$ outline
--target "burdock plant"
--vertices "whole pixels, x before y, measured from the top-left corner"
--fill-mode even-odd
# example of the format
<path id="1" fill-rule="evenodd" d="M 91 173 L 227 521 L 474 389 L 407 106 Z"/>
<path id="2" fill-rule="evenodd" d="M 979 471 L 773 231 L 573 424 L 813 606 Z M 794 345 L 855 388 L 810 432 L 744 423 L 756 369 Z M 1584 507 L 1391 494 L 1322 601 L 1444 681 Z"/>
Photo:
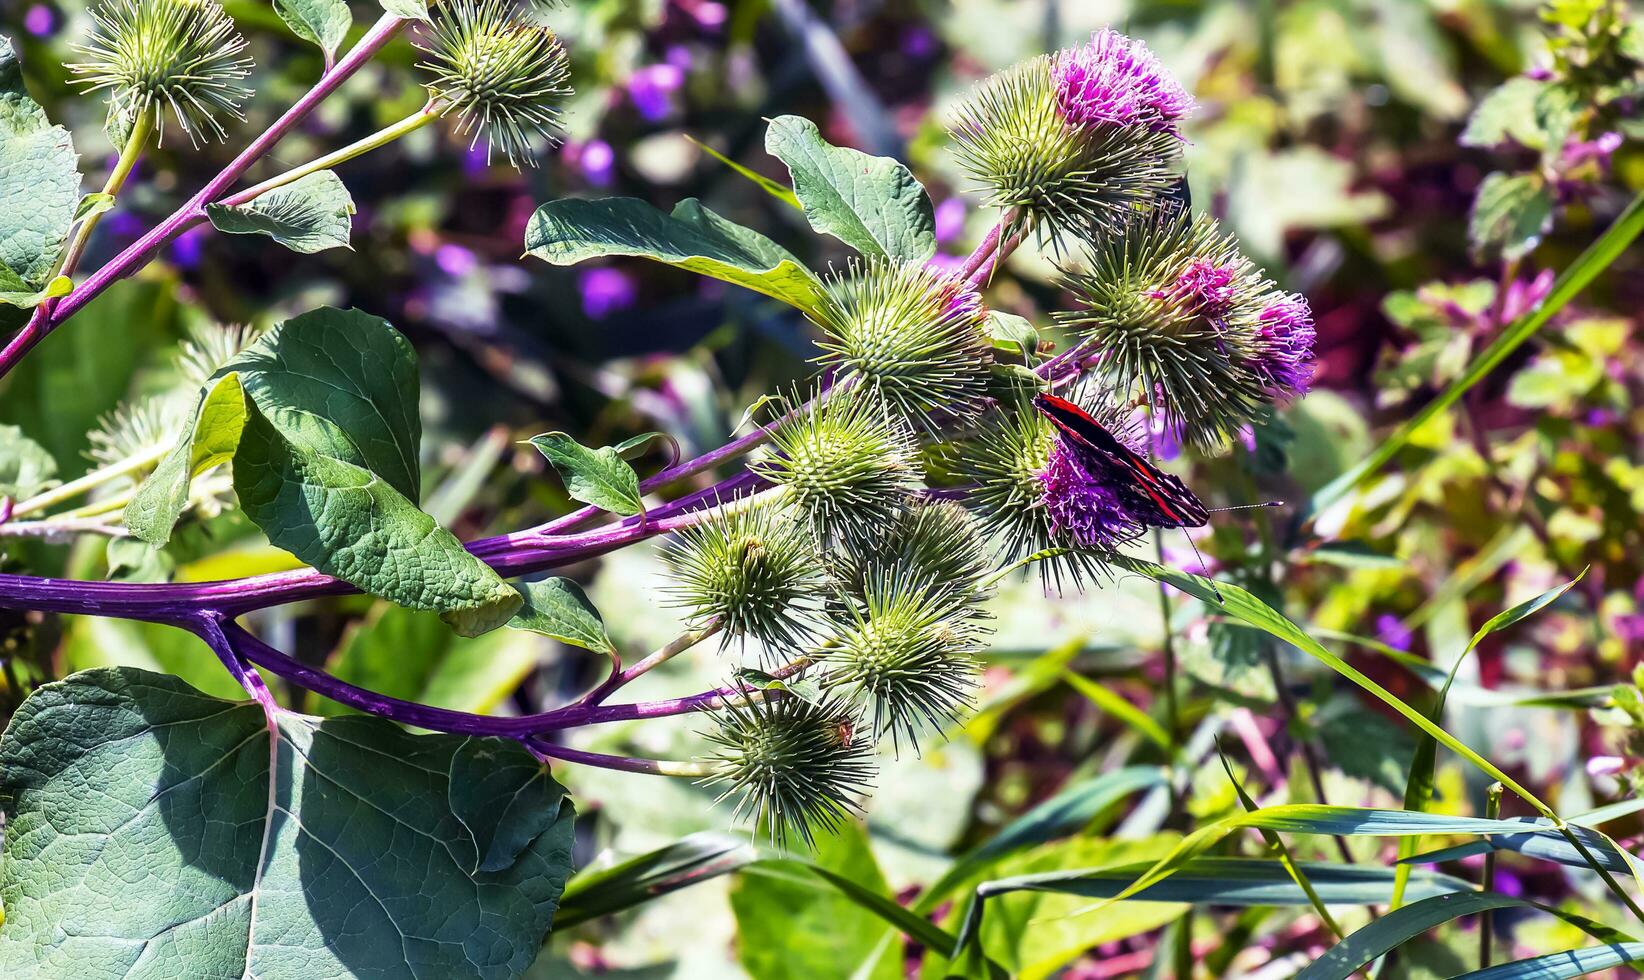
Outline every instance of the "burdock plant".
<path id="1" fill-rule="evenodd" d="M 125 975 L 132 949 L 162 949 L 173 974 L 334 975 L 414 949 L 421 975 L 515 976 L 530 960 L 476 973 L 466 955 L 537 949 L 569 869 L 572 809 L 545 766 L 567 763 L 705 781 L 737 801 L 732 812 L 778 843 L 801 844 L 862 812 L 878 754 L 940 740 L 975 700 L 995 584 L 1022 565 L 1082 585 L 1161 515 L 1138 506 L 1149 471 L 1117 460 L 1147 455 L 1133 422 L 1210 450 L 1308 384 L 1313 336 L 1307 305 L 1258 273 L 1227 236 L 1168 202 L 1191 101 L 1141 43 L 1104 31 L 1080 47 L 1019 65 L 981 83 L 957 116 L 953 148 L 1001 220 L 958 271 L 937 270 L 931 200 L 905 165 L 826 143 L 815 125 L 778 119 L 768 144 L 795 179 L 778 195 L 860 254 L 825 277 L 767 237 L 687 199 L 665 214 L 636 199 L 548 201 L 526 229 L 527 254 L 560 266 L 611 256 L 646 258 L 751 290 L 814 326 L 820 370 L 741 437 L 643 478 L 630 460 L 649 435 L 596 449 L 561 431 L 532 438 L 577 509 L 465 543 L 424 510 L 418 363 L 410 340 L 369 311 L 314 308 L 265 329 L 211 328 L 185 344 L 172 388 L 108 416 L 91 473 L 59 483 L 50 454 L 7 425 L 0 446 L 21 463 L 0 469 L 0 537 L 109 538 L 108 570 L 144 583 L 0 574 L 0 609 L 122 618 L 186 629 L 214 652 L 250 701 L 229 706 L 166 676 L 122 667 L 42 686 L 20 708 L 0 752 L 0 795 L 8 800 L 0 974 L 45 948 L 66 975 Z M 73 149 L 20 89 L 7 89 L 0 162 L 24 139 L 31 167 L 0 166 L 0 200 L 37 202 L 30 229 L 0 253 L 1 323 L 17 329 L 0 352 L 1 376 L 111 284 L 134 273 L 186 230 L 203 225 L 307 252 L 348 244 L 353 204 L 335 167 L 450 113 L 472 147 L 481 140 L 519 165 L 557 134 L 569 76 L 566 52 L 537 10 L 499 0 L 401 1 L 346 52 L 347 5 L 279 4 L 278 11 L 325 55 L 322 78 L 168 218 L 78 282 L 78 259 L 164 115 L 193 135 L 223 136 L 246 96 L 244 44 L 227 13 L 209 0 L 109 0 L 74 71 L 109 99 L 124 151 L 100 194 L 81 203 Z M 510 628 L 548 636 L 600 674 L 577 696 L 521 694 L 505 718 L 393 697 L 273 644 L 264 609 L 326 610 L 326 627 L 362 607 L 325 604 L 352 591 L 432 614 L 463 636 Z M 401 122 L 241 190 L 238 181 L 413 19 L 429 101 Z M 685 632 L 648 654 L 622 649 L 576 581 L 547 574 L 660 538 L 671 582 L 656 601 L 686 610 Z M 988 288 L 1030 224 L 1052 239 L 1073 307 L 1057 316 L 1075 342 L 1050 358 L 1032 323 L 988 307 Z M 167 581 L 178 536 L 232 505 L 294 568 L 223 582 Z M 691 714 L 712 748 L 695 760 L 588 751 L 570 734 L 589 725 Z M 618 701 L 626 686 L 717 635 L 722 684 L 681 698 Z M 174 881 L 181 852 L 201 874 L 165 894 L 164 915 L 93 925 L 72 919 L 86 894 L 119 895 L 130 880 Z M 1068 392 L 1115 441 L 1102 453 L 1075 453 L 1034 397 Z M 204 934 L 259 899 L 279 939 Z M 367 716 L 322 723 L 294 713 L 282 695 L 299 689 Z M 434 895 L 463 895 L 472 912 L 453 918 Z M 263 966 L 290 949 L 305 953 L 299 967 Z M 178 922 L 200 926 L 184 943 L 166 938 Z M 45 671 L 0 685 L 14 696 Z M 161 799 L 166 820 L 140 818 Z"/>

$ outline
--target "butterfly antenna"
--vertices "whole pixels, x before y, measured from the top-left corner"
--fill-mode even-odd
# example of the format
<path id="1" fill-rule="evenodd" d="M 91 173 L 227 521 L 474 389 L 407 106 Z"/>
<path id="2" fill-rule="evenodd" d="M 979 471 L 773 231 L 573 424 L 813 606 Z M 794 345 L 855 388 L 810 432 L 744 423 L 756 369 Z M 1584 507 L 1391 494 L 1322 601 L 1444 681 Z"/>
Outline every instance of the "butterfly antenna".
<path id="1" fill-rule="evenodd" d="M 1285 501 L 1279 500 L 1274 500 L 1261 503 L 1237 505 L 1209 508 L 1205 509 L 1207 513 L 1214 513 L 1244 509 L 1266 508 L 1284 506 Z"/>
<path id="2" fill-rule="evenodd" d="M 1184 527 L 1183 533 L 1199 562 L 1203 573 L 1215 596 L 1218 603 L 1225 605 L 1225 599 L 1214 581 L 1210 579 L 1208 566 L 1193 540 Z"/>

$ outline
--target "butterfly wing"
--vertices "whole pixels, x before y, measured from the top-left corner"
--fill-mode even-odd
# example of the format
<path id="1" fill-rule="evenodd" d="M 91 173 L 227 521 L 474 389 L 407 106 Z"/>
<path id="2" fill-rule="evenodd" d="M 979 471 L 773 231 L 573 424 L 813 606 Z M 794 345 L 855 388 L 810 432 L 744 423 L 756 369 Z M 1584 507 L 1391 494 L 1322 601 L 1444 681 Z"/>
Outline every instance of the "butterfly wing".
<path id="1" fill-rule="evenodd" d="M 1054 424 L 1066 442 L 1078 451 L 1086 462 L 1100 465 L 1126 495 L 1131 508 L 1152 527 L 1199 527 L 1208 523 L 1208 514 L 1200 500 L 1180 479 L 1160 470 L 1148 460 L 1128 448 L 1095 419 L 1074 403 L 1054 395 L 1040 394 L 1035 397 L 1035 407 Z"/>

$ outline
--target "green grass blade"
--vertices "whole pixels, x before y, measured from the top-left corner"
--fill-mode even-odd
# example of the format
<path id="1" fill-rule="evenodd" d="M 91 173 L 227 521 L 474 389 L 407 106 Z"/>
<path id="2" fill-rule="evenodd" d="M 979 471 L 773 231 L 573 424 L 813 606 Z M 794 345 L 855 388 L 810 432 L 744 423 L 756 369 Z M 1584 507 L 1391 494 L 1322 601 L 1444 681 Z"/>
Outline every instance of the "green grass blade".
<path id="1" fill-rule="evenodd" d="M 1417 727 L 1525 800 L 1541 814 L 1556 821 L 1557 815 L 1551 808 L 1518 782 L 1416 709 L 1325 648 L 1269 606 L 1239 587 L 1224 582 L 1219 587 L 1224 600 L 1219 603 L 1209 580 L 1126 555 L 1113 555 L 1108 560 L 1112 564 L 1167 583 L 1214 606 L 1218 606 L 1227 614 L 1289 643 L 1328 666 L 1391 707 Z"/>
<path id="2" fill-rule="evenodd" d="M 1536 908 L 1556 915 L 1602 942 L 1621 943 L 1630 941 L 1632 937 L 1581 916 L 1535 902 L 1490 892 L 1459 892 L 1427 898 L 1396 910 L 1368 924 L 1332 947 L 1321 957 L 1296 975 L 1295 980 L 1345 980 L 1362 967 L 1434 927 L 1462 916 L 1504 908 Z"/>
<path id="3" fill-rule="evenodd" d="M 703 832 L 690 835 L 663 847 L 607 868 L 577 873 L 567 885 L 555 917 L 555 929 L 567 928 L 601 916 L 626 910 L 671 892 L 733 871 L 757 859 L 759 854 L 745 839 L 714 832 Z"/>
<path id="4" fill-rule="evenodd" d="M 1053 840 L 1078 830 L 1112 806 L 1134 794 L 1166 783 L 1168 772 L 1160 766 L 1129 766 L 1071 784 L 1013 821 L 987 841 L 959 858 L 951 868 L 920 897 L 913 910 L 927 915 L 956 887 L 1002 857 L 1026 848 Z"/>
<path id="5" fill-rule="evenodd" d="M 1309 503 L 1307 513 L 1310 517 L 1345 498 L 1355 488 L 1391 460 L 1423 425 L 1456 403 L 1470 389 L 1502 363 L 1618 258 L 1644 229 L 1644 194 L 1640 194 L 1596 241 L 1559 276 L 1546 298 L 1536 307 L 1513 322 L 1471 363 L 1466 371 L 1387 438 L 1361 462 L 1319 490 Z"/>
<path id="6" fill-rule="evenodd" d="M 1338 939 L 1344 938 L 1345 934 L 1325 905 L 1305 874 L 1296 864 L 1283 840 L 1276 832 L 1262 828 L 1261 833 L 1269 848 L 1277 854 L 1280 862 L 1299 888 L 1303 891 L 1318 916 Z M 1241 803 L 1247 812 L 1256 812 L 1259 808 L 1255 801 L 1246 791 L 1235 775 L 1230 761 L 1218 744 L 1218 755 Z"/>
<path id="7" fill-rule="evenodd" d="M 1069 672 L 1064 675 L 1067 682 L 1102 711 L 1111 715 L 1168 753 L 1172 751 L 1171 738 L 1157 721 L 1112 691 L 1082 676 Z"/>
<path id="8" fill-rule="evenodd" d="M 1627 963 L 1644 960 L 1644 943 L 1630 942 L 1590 948 L 1570 950 L 1499 965 L 1461 975 L 1455 980 L 1564 980 L 1585 975 Z"/>

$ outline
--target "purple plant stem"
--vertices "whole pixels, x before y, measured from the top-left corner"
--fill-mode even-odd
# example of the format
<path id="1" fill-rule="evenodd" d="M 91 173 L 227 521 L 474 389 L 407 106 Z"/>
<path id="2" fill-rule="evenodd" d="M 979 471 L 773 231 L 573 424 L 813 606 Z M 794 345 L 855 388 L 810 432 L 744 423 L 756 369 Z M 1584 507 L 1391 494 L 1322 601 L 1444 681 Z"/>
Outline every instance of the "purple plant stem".
<path id="1" fill-rule="evenodd" d="M 538 739 L 527 739 L 525 743 L 526 748 L 543 761 L 553 759 L 619 771 L 652 775 L 703 775 L 700 773 L 682 771 L 687 767 L 669 766 L 656 760 L 591 752 L 568 747 Z"/>
<path id="2" fill-rule="evenodd" d="M 283 137 L 382 48 L 399 30 L 405 21 L 386 13 L 337 64 L 326 71 L 319 81 L 195 195 L 176 212 L 91 275 L 74 290 L 51 305 L 39 307 L 27 325 L 0 351 L 0 378 L 10 371 L 37 343 L 111 285 L 146 265 L 160 249 L 205 218 L 204 206 L 219 199 L 241 176 L 278 144 Z"/>
<path id="3" fill-rule="evenodd" d="M 487 716 L 426 705 L 366 690 L 317 668 L 305 665 L 256 637 L 237 623 L 217 621 L 221 643 L 213 643 L 208 634 L 211 617 L 197 617 L 191 627 L 224 656 L 223 649 L 231 655 L 224 661 L 245 659 L 299 686 L 356 710 L 429 730 L 486 737 L 521 739 L 552 731 L 585 725 L 663 717 L 720 708 L 726 698 L 745 692 L 744 687 L 728 686 L 681 698 L 613 705 L 575 705 L 530 715 L 510 717 Z"/>
<path id="4" fill-rule="evenodd" d="M 998 248 L 1007 216 L 1002 216 L 1000 221 L 991 228 L 987 235 L 966 260 L 957 273 L 959 277 L 967 280 L 986 264 L 988 260 Z"/>

